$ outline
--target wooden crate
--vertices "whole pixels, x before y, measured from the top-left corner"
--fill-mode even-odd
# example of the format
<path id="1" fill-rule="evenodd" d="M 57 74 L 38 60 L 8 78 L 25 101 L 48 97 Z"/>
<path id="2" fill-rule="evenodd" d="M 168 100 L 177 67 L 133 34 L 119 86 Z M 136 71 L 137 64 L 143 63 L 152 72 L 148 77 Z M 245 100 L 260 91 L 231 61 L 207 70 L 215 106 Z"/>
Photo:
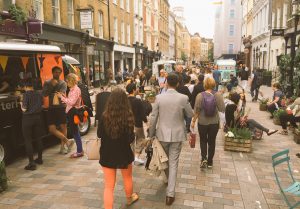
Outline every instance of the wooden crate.
<path id="1" fill-rule="evenodd" d="M 273 123 L 276 125 L 281 125 L 279 118 L 274 117 L 273 119 Z"/>
<path id="2" fill-rule="evenodd" d="M 262 111 L 267 111 L 267 105 L 265 104 L 259 104 L 259 110 Z"/>
<path id="3" fill-rule="evenodd" d="M 300 131 L 296 129 L 294 132 L 294 139 L 295 143 L 300 144 Z"/>
<path id="4" fill-rule="evenodd" d="M 224 145 L 224 150 L 229 151 L 243 152 L 247 152 L 248 153 L 252 151 L 252 140 L 250 139 L 244 141 L 246 142 L 242 143 L 238 141 L 233 138 L 230 138 L 225 136 Z"/>

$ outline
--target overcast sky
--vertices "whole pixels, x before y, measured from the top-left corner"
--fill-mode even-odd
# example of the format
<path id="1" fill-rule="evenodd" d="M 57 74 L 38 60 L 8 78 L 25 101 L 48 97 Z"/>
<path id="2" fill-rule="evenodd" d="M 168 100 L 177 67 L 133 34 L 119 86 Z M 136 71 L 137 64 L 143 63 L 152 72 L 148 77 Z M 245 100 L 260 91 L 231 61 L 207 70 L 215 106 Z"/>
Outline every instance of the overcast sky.
<path id="1" fill-rule="evenodd" d="M 201 37 L 212 38 L 213 38 L 214 30 L 214 17 L 216 5 L 213 5 L 214 0 L 169 0 L 169 1 L 171 8 L 175 7 L 176 6 L 183 6 L 185 10 L 184 15 L 186 20 L 186 24 L 188 28 L 190 33 L 193 34 L 196 32 L 199 32 Z"/>

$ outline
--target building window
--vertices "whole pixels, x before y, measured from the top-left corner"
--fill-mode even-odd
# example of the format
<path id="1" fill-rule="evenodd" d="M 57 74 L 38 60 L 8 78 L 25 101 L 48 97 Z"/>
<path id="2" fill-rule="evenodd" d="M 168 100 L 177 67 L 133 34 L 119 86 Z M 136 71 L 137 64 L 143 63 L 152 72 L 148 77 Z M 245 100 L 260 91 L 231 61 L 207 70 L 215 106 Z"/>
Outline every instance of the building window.
<path id="1" fill-rule="evenodd" d="M 125 26 L 123 20 L 121 23 L 121 43 L 124 44 L 125 44 Z"/>
<path id="2" fill-rule="evenodd" d="M 234 25 L 230 25 L 229 28 L 229 34 L 230 36 L 234 36 Z"/>
<path id="3" fill-rule="evenodd" d="M 53 23 L 59 25 L 60 25 L 60 1 L 58 0 L 52 0 L 52 11 Z"/>
<path id="4" fill-rule="evenodd" d="M 67 1 L 68 9 L 68 25 L 70 28 L 74 28 L 74 9 L 73 0 L 69 0 Z"/>
<path id="5" fill-rule="evenodd" d="M 130 12 L 130 0 L 126 0 L 126 11 L 129 12 Z"/>
<path id="6" fill-rule="evenodd" d="M 98 20 L 99 28 L 99 38 L 103 38 L 104 34 L 103 29 L 103 13 L 101 12 L 99 12 Z"/>
<path id="7" fill-rule="evenodd" d="M 118 21 L 117 17 L 114 17 L 114 38 L 115 42 L 118 42 Z"/>
<path id="8" fill-rule="evenodd" d="M 139 24 L 135 23 L 134 30 L 134 37 L 135 43 L 138 42 L 138 35 L 139 37 L 138 30 L 139 30 L 138 25 Z"/>
<path id="9" fill-rule="evenodd" d="M 124 0 L 120 0 L 120 8 L 124 9 Z"/>
<path id="10" fill-rule="evenodd" d="M 235 0 L 231 0 L 231 5 L 234 5 L 235 4 Z"/>
<path id="11" fill-rule="evenodd" d="M 113 3 L 117 5 L 117 0 L 113 0 Z"/>
<path id="12" fill-rule="evenodd" d="M 130 24 L 127 24 L 127 44 L 130 45 L 130 37 L 131 39 L 130 34 Z"/>
<path id="13" fill-rule="evenodd" d="M 233 54 L 234 46 L 233 44 L 229 44 L 228 47 L 228 52 L 229 54 Z"/>
<path id="14" fill-rule="evenodd" d="M 235 16 L 235 11 L 236 10 L 232 9 L 230 11 L 230 18 L 234 18 Z"/>
<path id="15" fill-rule="evenodd" d="M 35 16 L 36 14 L 35 18 L 40 20 L 44 20 L 43 7 L 43 0 L 34 0 L 33 4 L 33 8 L 35 12 Z"/>
<path id="16" fill-rule="evenodd" d="M 139 43 L 143 43 L 143 25 L 144 24 L 140 23 L 139 32 Z"/>

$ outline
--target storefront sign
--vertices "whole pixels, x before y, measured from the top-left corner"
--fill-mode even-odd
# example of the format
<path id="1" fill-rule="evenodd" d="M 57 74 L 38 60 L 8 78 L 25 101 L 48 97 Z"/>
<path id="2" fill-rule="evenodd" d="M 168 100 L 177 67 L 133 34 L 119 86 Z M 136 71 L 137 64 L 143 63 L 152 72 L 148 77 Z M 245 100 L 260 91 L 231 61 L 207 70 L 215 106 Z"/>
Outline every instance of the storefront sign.
<path id="1" fill-rule="evenodd" d="M 25 37 L 26 35 L 25 27 L 23 25 L 19 25 L 12 21 L 5 21 L 4 24 L 0 25 L 0 34 L 9 35 Z"/>
<path id="2" fill-rule="evenodd" d="M 272 32 L 272 36 L 284 36 L 284 29 L 273 29 Z"/>
<path id="3" fill-rule="evenodd" d="M 85 11 L 80 11 L 80 17 L 81 29 L 92 29 L 93 27 L 92 12 L 93 11 L 87 10 Z"/>

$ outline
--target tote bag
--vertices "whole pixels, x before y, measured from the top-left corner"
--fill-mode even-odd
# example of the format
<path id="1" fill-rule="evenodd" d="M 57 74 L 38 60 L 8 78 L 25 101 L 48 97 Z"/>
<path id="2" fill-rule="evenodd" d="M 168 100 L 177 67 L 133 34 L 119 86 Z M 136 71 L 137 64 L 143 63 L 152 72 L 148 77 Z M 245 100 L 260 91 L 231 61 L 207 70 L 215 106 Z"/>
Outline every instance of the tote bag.
<path id="1" fill-rule="evenodd" d="M 87 141 L 86 144 L 86 153 L 88 160 L 100 160 L 100 152 L 101 140 L 97 138 L 97 139 Z"/>

